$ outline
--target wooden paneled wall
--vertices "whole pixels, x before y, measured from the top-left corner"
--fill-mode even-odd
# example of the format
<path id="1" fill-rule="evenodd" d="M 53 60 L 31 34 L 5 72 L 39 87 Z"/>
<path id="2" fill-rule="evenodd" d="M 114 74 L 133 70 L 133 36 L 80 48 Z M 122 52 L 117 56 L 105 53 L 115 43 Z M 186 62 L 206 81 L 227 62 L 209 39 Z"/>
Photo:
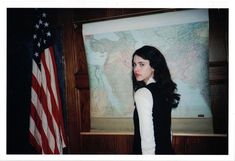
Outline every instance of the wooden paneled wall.
<path id="1" fill-rule="evenodd" d="M 209 11 L 209 24 L 210 22 L 209 33 L 209 74 L 211 98 L 211 105 L 213 114 L 213 118 L 214 132 L 217 133 L 228 133 L 228 90 L 228 44 L 228 10 L 222 10 L 214 9 Z"/>
<path id="2" fill-rule="evenodd" d="M 91 133 L 81 132 L 81 142 L 82 149 L 81 153 L 86 154 L 132 154 L 132 147 L 133 135 L 125 133 L 121 134 L 113 133 Z M 226 135 L 221 135 L 216 135 L 174 135 L 173 137 L 172 144 L 175 154 L 228 154 L 228 140 Z"/>
<path id="3" fill-rule="evenodd" d="M 69 143 L 68 153 L 77 154 L 83 153 L 90 154 L 127 154 L 131 153 L 132 145 L 132 134 L 95 134 L 89 133 L 90 129 L 90 111 L 89 90 L 87 65 L 82 36 L 82 30 L 81 25 L 82 21 L 86 21 L 96 19 L 116 18 L 118 16 L 127 16 L 130 14 L 157 11 L 163 12 L 168 10 L 150 9 L 58 9 L 56 23 L 62 28 L 63 34 L 63 48 L 65 64 L 66 90 L 67 116 L 67 132 Z M 228 150 L 228 74 L 228 10 L 213 9 L 209 11 L 210 21 L 210 33 L 209 56 L 209 72 L 211 92 L 211 100 L 213 116 L 214 130 L 216 134 L 226 134 L 221 136 L 189 136 L 185 135 L 173 137 L 173 145 L 177 154 L 227 154 Z"/>

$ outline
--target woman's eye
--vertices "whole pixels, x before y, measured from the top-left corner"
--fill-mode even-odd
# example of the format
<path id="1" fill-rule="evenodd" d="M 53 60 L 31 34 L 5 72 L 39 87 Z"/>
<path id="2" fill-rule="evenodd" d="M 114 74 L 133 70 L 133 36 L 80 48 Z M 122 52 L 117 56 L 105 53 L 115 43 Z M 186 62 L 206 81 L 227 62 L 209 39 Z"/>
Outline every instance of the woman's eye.
<path id="1" fill-rule="evenodd" d="M 140 63 L 140 66 L 144 66 L 144 63 Z"/>

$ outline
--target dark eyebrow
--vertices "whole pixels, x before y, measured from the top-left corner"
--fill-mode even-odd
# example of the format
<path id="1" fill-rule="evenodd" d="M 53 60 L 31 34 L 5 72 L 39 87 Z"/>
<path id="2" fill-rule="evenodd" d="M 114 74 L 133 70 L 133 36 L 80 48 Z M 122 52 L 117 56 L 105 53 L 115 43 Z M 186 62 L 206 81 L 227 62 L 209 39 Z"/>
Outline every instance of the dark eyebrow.
<path id="1" fill-rule="evenodd" d="M 145 61 L 137 61 L 139 62 L 135 62 L 138 63 L 145 63 Z M 133 63 L 135 63 L 134 60 Z"/>

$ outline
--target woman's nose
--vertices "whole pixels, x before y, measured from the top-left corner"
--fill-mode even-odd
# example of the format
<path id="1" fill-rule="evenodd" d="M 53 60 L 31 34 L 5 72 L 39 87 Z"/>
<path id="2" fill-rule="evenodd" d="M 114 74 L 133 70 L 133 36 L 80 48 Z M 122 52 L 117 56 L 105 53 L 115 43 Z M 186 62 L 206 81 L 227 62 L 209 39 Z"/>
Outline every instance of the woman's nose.
<path id="1" fill-rule="evenodd" d="M 139 67 L 137 65 L 134 69 L 134 72 L 137 73 L 140 71 Z"/>

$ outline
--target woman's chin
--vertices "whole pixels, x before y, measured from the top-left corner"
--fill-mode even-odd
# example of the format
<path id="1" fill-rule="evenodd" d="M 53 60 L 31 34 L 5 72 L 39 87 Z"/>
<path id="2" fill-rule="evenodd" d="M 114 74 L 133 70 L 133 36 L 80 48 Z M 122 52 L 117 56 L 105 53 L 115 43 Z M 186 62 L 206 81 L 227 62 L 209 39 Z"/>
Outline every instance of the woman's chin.
<path id="1" fill-rule="evenodd" d="M 143 81 L 143 79 L 137 79 L 137 82 L 139 82 Z"/>

